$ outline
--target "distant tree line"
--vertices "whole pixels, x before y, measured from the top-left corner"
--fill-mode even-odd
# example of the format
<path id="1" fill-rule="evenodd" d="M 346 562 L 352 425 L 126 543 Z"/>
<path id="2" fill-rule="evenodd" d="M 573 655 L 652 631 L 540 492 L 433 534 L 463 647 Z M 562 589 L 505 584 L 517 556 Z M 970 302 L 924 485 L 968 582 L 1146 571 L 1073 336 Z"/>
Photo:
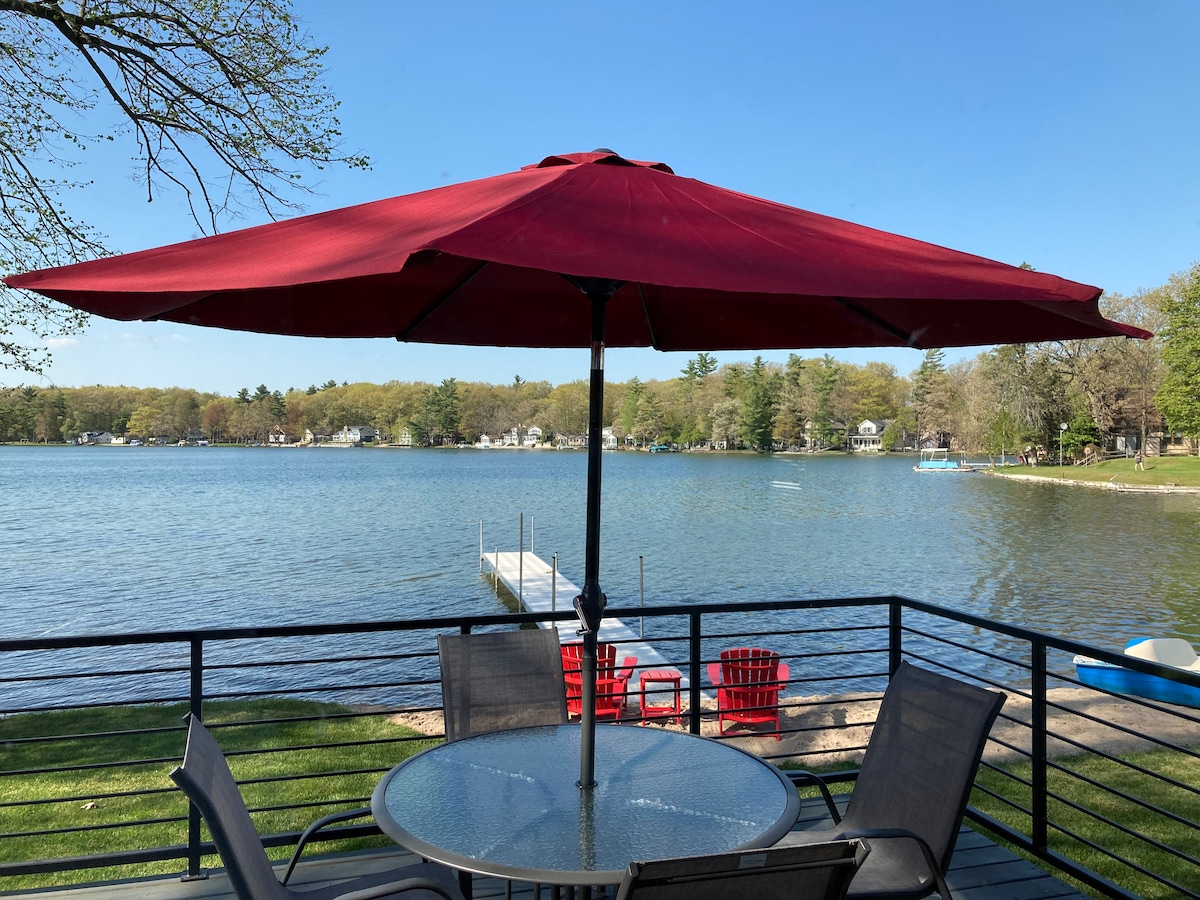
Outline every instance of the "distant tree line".
<path id="1" fill-rule="evenodd" d="M 1167 431 L 1194 441 L 1200 437 L 1200 263 L 1157 288 L 1130 295 L 1105 295 L 1106 315 L 1156 332 L 1154 341 L 1100 339 L 1000 346 L 948 367 L 940 350 L 927 351 L 920 366 L 906 377 L 879 361 L 859 365 L 792 354 L 784 365 L 755 360 L 720 364 L 712 354 L 698 353 L 674 379 L 607 384 L 603 419 L 621 442 L 724 446 L 761 450 L 795 447 L 842 447 L 864 419 L 885 422 L 884 448 L 911 447 L 920 442 L 991 454 L 1035 444 L 1078 455 L 1088 443 L 1105 447 L 1120 435 L 1143 447 L 1148 437 Z M 98 386 L 67 388 L 22 386 L 0 390 L 0 440 L 42 442 L 68 441 L 87 431 L 172 442 L 199 433 L 217 442 L 265 442 L 273 431 L 300 441 L 306 433 L 330 435 L 347 426 L 370 426 L 393 441 L 405 432 L 415 445 L 436 446 L 538 426 L 547 440 L 586 433 L 588 386 L 583 380 L 558 385 L 516 377 L 508 384 L 461 382 L 324 383 L 303 389 L 271 390 L 265 385 L 227 397 L 186 388 L 150 389 Z"/>

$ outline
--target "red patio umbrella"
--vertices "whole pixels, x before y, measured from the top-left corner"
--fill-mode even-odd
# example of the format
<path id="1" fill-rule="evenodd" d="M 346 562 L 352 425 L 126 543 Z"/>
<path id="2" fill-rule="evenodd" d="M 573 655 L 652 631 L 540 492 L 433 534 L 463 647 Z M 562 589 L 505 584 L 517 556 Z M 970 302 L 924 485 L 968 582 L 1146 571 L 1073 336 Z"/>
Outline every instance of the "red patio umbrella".
<path id="1" fill-rule="evenodd" d="M 600 476 L 604 346 L 649 346 L 664 350 L 789 349 L 865 346 L 945 347 L 1111 336 L 1148 337 L 1145 331 L 1105 320 L 1098 311 L 1100 289 L 876 230 L 677 176 L 665 164 L 632 161 L 604 150 L 548 157 L 519 171 L 160 248 L 4 278 L 9 287 L 30 289 L 87 311 L 120 320 L 159 320 L 269 333 L 332 337 L 387 337 L 427 343 L 532 347 L 592 348 L 584 588 L 575 602 L 585 628 L 582 785 L 593 783 L 596 632 L 605 602 L 599 583 Z"/>

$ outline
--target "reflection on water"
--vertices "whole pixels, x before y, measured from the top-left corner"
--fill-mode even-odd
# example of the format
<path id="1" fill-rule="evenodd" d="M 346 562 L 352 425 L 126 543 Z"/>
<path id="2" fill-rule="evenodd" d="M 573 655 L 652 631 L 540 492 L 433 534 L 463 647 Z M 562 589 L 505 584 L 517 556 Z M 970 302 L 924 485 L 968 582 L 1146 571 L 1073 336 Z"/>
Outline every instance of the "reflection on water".
<path id="1" fill-rule="evenodd" d="M 503 608 L 478 572 L 479 521 L 485 522 L 485 549 L 516 549 L 519 512 L 536 521 L 536 551 L 546 559 L 557 551 L 564 576 L 581 583 L 586 454 L 548 451 L 449 451 L 175 448 L 0 448 L 0 582 L 6 612 L 0 630 L 4 637 L 488 613 Z M 602 584 L 613 606 L 638 603 L 638 556 L 644 557 L 647 604 L 809 597 L 897 594 L 938 602 L 997 619 L 1116 648 L 1134 634 L 1171 634 L 1200 642 L 1197 604 L 1200 497 L 1127 494 L 958 474 L 913 473 L 911 458 L 611 453 L 604 456 Z"/>

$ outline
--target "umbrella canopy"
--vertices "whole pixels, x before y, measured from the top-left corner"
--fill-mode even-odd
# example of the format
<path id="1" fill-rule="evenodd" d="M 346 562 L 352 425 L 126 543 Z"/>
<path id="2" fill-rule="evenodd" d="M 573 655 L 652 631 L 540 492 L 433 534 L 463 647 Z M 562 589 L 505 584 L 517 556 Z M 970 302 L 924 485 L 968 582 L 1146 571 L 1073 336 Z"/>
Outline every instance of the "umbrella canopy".
<path id="1" fill-rule="evenodd" d="M 5 278 L 8 286 L 30 289 L 92 313 L 121 320 L 158 320 L 278 334 L 333 337 L 385 336 L 415 342 L 522 347 L 591 347 L 591 376 L 584 588 L 575 603 L 585 630 L 581 787 L 593 784 L 596 635 L 605 601 L 599 585 L 600 476 L 604 345 L 671 350 L 788 349 L 863 346 L 942 347 L 1112 336 L 1148 337 L 1142 330 L 1105 320 L 1098 311 L 1100 289 L 820 215 L 677 176 L 665 164 L 632 161 L 603 150 L 548 157 L 520 171 L 150 250 Z"/>
<path id="2" fill-rule="evenodd" d="M 1097 308 L 1099 289 L 771 202 L 674 175 L 663 163 L 633 163 L 607 151 L 550 157 L 520 171 L 159 248 L 6 278 L 10 287 L 28 288 L 98 315 L 124 320 L 149 319 L 279 334 L 334 337 L 392 337 L 416 342 L 523 347 L 588 347 L 592 340 L 590 303 L 563 275 L 620 282 L 607 307 L 606 345 L 683 350 L 786 349 L 873 346 L 945 347 L 1145 333 L 1102 319 Z"/>

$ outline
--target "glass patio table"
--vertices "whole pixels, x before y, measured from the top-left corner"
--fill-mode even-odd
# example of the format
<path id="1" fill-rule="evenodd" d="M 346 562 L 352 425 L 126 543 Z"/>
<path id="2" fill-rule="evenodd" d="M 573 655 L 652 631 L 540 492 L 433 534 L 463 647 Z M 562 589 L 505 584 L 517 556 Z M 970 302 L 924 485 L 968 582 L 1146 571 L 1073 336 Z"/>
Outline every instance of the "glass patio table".
<path id="1" fill-rule="evenodd" d="M 385 775 L 372 796 L 372 810 L 381 829 L 397 843 L 424 857 L 463 871 L 521 881 L 580 886 L 619 883 L 630 861 L 716 853 L 774 845 L 794 824 L 800 807 L 797 792 L 785 776 L 771 764 L 731 745 L 680 732 L 635 726 L 601 725 L 595 731 L 596 786 L 590 792 L 579 789 L 580 729 L 577 724 L 526 728 L 486 734 L 431 748 L 403 762 Z"/>

